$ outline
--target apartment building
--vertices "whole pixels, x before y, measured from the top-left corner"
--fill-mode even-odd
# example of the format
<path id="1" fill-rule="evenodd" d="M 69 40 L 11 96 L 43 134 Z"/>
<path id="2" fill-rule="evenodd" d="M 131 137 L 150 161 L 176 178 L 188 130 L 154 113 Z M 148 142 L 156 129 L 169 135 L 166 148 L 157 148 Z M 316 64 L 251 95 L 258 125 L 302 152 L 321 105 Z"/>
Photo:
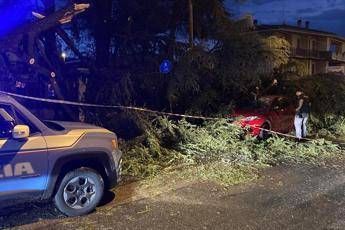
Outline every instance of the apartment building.
<path id="1" fill-rule="evenodd" d="M 311 29 L 309 21 L 302 22 L 302 20 L 298 20 L 295 26 L 283 24 L 281 25 L 258 25 L 257 21 L 254 22 L 255 29 L 261 34 L 268 36 L 272 36 L 272 35 L 286 39 L 291 45 L 291 58 L 302 62 L 306 67 L 307 71 L 306 75 L 334 72 L 341 74 L 345 74 L 345 38 L 329 32 Z"/>

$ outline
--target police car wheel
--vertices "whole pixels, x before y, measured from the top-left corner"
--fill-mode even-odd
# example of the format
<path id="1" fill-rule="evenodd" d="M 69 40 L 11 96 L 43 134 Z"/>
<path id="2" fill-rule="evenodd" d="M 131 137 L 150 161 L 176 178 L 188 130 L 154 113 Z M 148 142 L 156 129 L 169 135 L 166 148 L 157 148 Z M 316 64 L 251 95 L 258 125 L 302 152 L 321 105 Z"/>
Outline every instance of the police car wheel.
<path id="1" fill-rule="evenodd" d="M 54 202 L 58 210 L 64 214 L 68 216 L 79 216 L 84 215 L 89 213 L 95 209 L 99 203 L 103 195 L 104 189 L 104 182 L 100 174 L 92 169 L 86 168 L 82 168 L 73 171 L 66 174 L 59 185 L 57 192 L 54 198 Z"/>

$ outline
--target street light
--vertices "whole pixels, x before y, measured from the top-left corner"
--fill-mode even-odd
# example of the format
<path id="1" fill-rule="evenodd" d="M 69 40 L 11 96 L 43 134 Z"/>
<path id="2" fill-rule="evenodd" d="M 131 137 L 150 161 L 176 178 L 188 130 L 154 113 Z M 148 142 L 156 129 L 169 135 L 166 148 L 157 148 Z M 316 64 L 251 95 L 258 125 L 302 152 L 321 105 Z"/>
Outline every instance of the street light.
<path id="1" fill-rule="evenodd" d="M 64 62 L 66 61 L 67 55 L 64 51 L 63 53 L 62 51 L 61 56 Z"/>

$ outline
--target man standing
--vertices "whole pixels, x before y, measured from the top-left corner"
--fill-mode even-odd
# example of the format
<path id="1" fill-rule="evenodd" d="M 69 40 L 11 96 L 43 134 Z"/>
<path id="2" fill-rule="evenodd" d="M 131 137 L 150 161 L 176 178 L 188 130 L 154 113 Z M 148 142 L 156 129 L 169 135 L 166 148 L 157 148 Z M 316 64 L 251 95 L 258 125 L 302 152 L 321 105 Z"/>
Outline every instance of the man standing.
<path id="1" fill-rule="evenodd" d="M 309 115 L 310 111 L 310 107 L 309 98 L 301 91 L 297 91 L 296 94 L 298 101 L 298 106 L 296 109 L 296 113 L 294 122 L 296 134 L 296 138 L 299 140 L 306 137 L 307 135 L 307 122 Z"/>

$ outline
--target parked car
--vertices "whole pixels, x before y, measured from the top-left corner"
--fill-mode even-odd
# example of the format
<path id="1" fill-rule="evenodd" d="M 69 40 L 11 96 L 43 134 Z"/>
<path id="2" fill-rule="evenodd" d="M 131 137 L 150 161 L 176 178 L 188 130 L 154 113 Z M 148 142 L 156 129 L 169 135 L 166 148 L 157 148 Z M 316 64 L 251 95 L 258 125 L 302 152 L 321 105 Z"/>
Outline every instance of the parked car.
<path id="1" fill-rule="evenodd" d="M 246 107 L 235 109 L 233 114 L 229 115 L 238 119 L 239 124 L 244 128 L 246 127 L 252 135 L 261 138 L 267 138 L 270 132 L 260 129 L 261 128 L 278 132 L 284 133 L 288 133 L 292 131 L 294 126 L 294 122 L 295 110 L 294 106 L 291 102 L 287 97 L 275 95 L 269 96 L 263 96 L 259 98 L 257 102 L 252 105 Z"/>
<path id="2" fill-rule="evenodd" d="M 59 210 L 68 216 L 77 216 L 86 214 L 94 210 L 102 198 L 104 190 L 112 188 L 120 181 L 121 163 L 121 156 L 116 135 L 112 132 L 103 128 L 83 123 L 50 121 L 46 122 L 41 121 L 28 110 L 11 97 L 0 94 L 0 205 L 4 206 L 15 203 L 22 202 L 48 200 L 52 199 Z"/>

